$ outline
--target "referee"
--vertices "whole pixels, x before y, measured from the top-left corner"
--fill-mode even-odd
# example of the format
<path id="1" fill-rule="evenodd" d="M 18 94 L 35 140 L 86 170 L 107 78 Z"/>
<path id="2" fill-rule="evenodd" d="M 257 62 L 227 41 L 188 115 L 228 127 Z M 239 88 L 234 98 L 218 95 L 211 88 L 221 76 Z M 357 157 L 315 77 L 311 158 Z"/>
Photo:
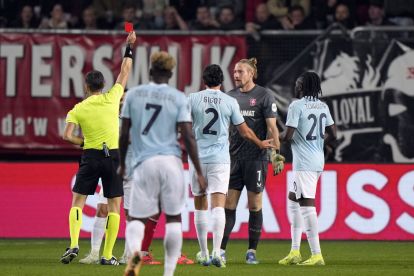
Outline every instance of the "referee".
<path id="1" fill-rule="evenodd" d="M 101 93 L 105 83 L 102 73 L 98 71 L 90 71 L 85 78 L 86 99 L 77 104 L 67 114 L 63 139 L 73 144 L 83 147 L 83 152 L 73 191 L 72 205 L 69 214 L 69 226 L 71 241 L 70 246 L 60 259 L 62 263 L 69 264 L 79 253 L 78 239 L 82 223 L 82 212 L 87 196 L 95 193 L 99 178 L 101 178 L 105 197 L 108 198 L 108 213 L 106 225 L 106 235 L 103 255 L 100 262 L 103 265 L 119 265 L 117 259 L 111 255 L 118 232 L 120 219 L 120 205 L 123 194 L 122 180 L 116 172 L 119 162 L 118 144 L 119 140 L 119 106 L 132 64 L 132 48 L 137 36 L 131 31 L 127 38 L 127 44 L 125 54 L 121 65 L 121 69 L 115 84 L 107 93 Z M 82 129 L 83 138 L 75 135 L 74 131 L 77 125 Z"/>

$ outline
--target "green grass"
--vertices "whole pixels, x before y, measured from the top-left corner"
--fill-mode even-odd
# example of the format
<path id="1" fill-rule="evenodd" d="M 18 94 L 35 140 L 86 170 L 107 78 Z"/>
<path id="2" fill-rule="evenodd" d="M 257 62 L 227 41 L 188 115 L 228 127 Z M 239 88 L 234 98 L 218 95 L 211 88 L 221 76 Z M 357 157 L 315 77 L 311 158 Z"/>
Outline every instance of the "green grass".
<path id="1" fill-rule="evenodd" d="M 382 242 L 348 241 L 322 241 L 323 254 L 327 265 L 323 267 L 307 267 L 291 266 L 287 267 L 278 265 L 277 260 L 283 257 L 288 253 L 290 246 L 289 241 L 260 241 L 257 257 L 261 263 L 255 266 L 243 264 L 247 241 L 229 241 L 227 253 L 228 263 L 227 268 L 221 269 L 214 267 L 204 267 L 197 265 L 178 266 L 175 275 L 234 275 L 238 276 L 293 275 L 307 276 L 320 275 L 376 275 L 414 275 L 414 242 Z M 82 240 L 80 256 L 68 265 L 59 264 L 59 258 L 68 244 L 68 240 L 10 240 L 0 239 L 0 275 L 60 275 L 122 275 L 124 267 L 112 267 L 96 265 L 79 265 L 78 260 L 86 254 L 90 248 L 88 240 Z M 184 242 L 183 251 L 193 258 L 199 249 L 196 241 L 188 240 Z M 144 266 L 140 275 L 162 275 L 163 266 Z M 157 258 L 162 260 L 163 254 L 162 241 L 156 240 L 153 244 L 153 253 Z M 122 255 L 124 240 L 118 240 L 114 253 L 118 256 Z M 309 257 L 309 252 L 307 242 L 303 240 L 302 257 Z"/>

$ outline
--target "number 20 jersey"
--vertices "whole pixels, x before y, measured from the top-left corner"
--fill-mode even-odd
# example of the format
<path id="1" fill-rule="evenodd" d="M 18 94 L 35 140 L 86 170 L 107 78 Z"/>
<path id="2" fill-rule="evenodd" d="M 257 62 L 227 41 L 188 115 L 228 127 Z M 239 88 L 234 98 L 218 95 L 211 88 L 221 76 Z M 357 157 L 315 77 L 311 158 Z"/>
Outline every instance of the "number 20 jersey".
<path id="1" fill-rule="evenodd" d="M 151 157 L 158 155 L 174 155 L 181 158 L 181 150 L 177 138 L 177 123 L 184 122 L 191 122 L 191 116 L 189 103 L 187 98 L 184 93 L 166 84 L 157 84 L 151 83 L 131 88 L 128 92 L 122 110 L 122 118 L 127 118 L 131 120 L 131 144 L 133 152 L 132 168 L 136 167 L 138 164 Z"/>
<path id="2" fill-rule="evenodd" d="M 190 94 L 189 98 L 191 107 L 191 112 L 193 120 L 193 131 L 197 141 L 200 161 L 203 163 L 220 164 L 230 163 L 229 144 L 229 129 L 230 123 L 237 126 L 243 123 L 244 119 L 240 112 L 239 105 L 235 99 L 218 90 L 208 89 L 199 92 Z"/>
<path id="3" fill-rule="evenodd" d="M 289 105 L 286 126 L 292 127 L 296 129 L 294 133 L 291 145 L 293 154 L 293 170 L 298 171 L 323 171 L 324 163 L 324 150 L 323 152 L 325 127 L 335 124 L 333 120 L 328 107 L 325 103 L 317 99 L 310 97 L 305 97 L 294 101 Z"/>

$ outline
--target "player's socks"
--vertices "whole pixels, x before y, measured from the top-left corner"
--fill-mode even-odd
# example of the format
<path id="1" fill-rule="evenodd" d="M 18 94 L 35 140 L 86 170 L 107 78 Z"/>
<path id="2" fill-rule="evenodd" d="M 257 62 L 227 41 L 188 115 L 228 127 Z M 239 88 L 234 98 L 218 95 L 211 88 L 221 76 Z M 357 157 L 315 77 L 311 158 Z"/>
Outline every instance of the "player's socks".
<path id="1" fill-rule="evenodd" d="M 133 255 L 129 253 L 129 248 L 128 241 L 129 240 L 125 239 L 124 251 L 120 259 L 119 260 L 120 263 L 122 264 L 126 264 L 128 262 L 129 256 L 131 256 Z M 126 227 L 127 227 L 129 222 L 127 220 L 126 223 Z"/>
<path id="2" fill-rule="evenodd" d="M 182 242 L 182 227 L 180 222 L 174 222 L 172 223 L 167 223 L 165 229 L 164 245 L 165 253 L 164 276 L 173 276 L 177 263 L 177 261 L 181 254 Z"/>
<path id="3" fill-rule="evenodd" d="M 153 238 L 153 236 L 155 232 L 158 221 L 152 218 L 149 218 L 146 223 L 145 226 L 145 232 L 144 237 L 142 243 L 142 251 L 144 251 L 149 252 L 149 248 Z"/>
<path id="4" fill-rule="evenodd" d="M 288 199 L 288 208 L 291 215 L 292 222 L 291 223 L 291 237 L 292 241 L 291 248 L 293 250 L 299 250 L 300 248 L 302 232 L 302 221 L 303 221 L 300 209 L 300 207 L 299 203 Z"/>
<path id="5" fill-rule="evenodd" d="M 318 229 L 316 207 L 304 206 L 300 207 L 302 216 L 303 216 L 304 225 L 304 229 L 305 229 L 308 241 L 312 254 L 313 255 L 320 254 L 321 252 L 319 241 Z"/>
<path id="6" fill-rule="evenodd" d="M 73 248 L 78 247 L 78 243 L 81 225 L 82 225 L 82 209 L 78 207 L 73 207 L 70 209 L 69 218 L 69 223 L 70 233 L 71 243 L 70 248 Z"/>
<path id="7" fill-rule="evenodd" d="M 127 243 L 129 247 L 129 251 L 132 255 L 136 252 L 140 252 L 141 250 L 142 241 L 144 236 L 145 228 L 145 224 L 142 222 L 138 220 L 132 220 L 127 224 L 126 231 L 126 237 Z"/>
<path id="8" fill-rule="evenodd" d="M 106 234 L 104 247 L 103 256 L 105 258 L 108 260 L 112 258 L 112 252 L 118 233 L 120 221 L 120 215 L 116 213 L 112 212 L 108 213 L 108 214 L 106 226 Z"/>
<path id="9" fill-rule="evenodd" d="M 224 233 L 221 245 L 221 249 L 226 250 L 227 242 L 228 244 L 229 237 L 232 231 L 235 224 L 236 216 L 236 210 L 233 210 L 225 208 L 225 226 Z"/>
<path id="10" fill-rule="evenodd" d="M 262 210 L 258 210 L 260 211 L 249 211 L 249 249 L 252 249 L 256 250 L 261 234 L 263 221 Z"/>
<path id="11" fill-rule="evenodd" d="M 208 210 L 195 210 L 194 217 L 194 222 L 197 234 L 197 236 L 202 256 L 204 257 L 209 256 L 209 254 L 207 242 L 208 236 L 207 238 L 208 232 Z"/>
<path id="12" fill-rule="evenodd" d="M 225 220 L 225 213 L 224 208 L 220 207 L 216 207 L 212 209 L 212 222 L 213 242 L 213 255 L 220 256 L 220 247 L 222 242 L 224 231 L 226 221 Z"/>
<path id="13" fill-rule="evenodd" d="M 98 255 L 99 255 L 99 253 L 103 237 L 105 233 L 106 218 L 99 217 L 95 216 L 93 227 L 91 235 L 91 254 Z"/>

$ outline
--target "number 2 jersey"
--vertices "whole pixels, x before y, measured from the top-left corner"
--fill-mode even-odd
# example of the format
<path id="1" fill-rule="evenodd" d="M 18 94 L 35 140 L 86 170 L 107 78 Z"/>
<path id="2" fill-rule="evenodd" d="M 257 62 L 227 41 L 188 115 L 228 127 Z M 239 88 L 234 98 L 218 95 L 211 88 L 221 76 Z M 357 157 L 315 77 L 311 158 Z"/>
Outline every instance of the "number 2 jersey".
<path id="1" fill-rule="evenodd" d="M 298 171 L 323 171 L 324 163 L 324 150 L 323 152 L 325 127 L 333 125 L 334 123 L 327 104 L 319 100 L 312 97 L 305 97 L 294 101 L 289 105 L 286 126 L 292 127 L 296 129 L 294 133 L 291 145 L 293 156 L 293 170 Z"/>
<path id="2" fill-rule="evenodd" d="M 229 129 L 230 123 L 236 126 L 243 123 L 244 119 L 240 112 L 240 109 L 237 100 L 227 95 L 219 90 L 207 89 L 199 92 L 190 94 L 189 99 L 191 107 L 191 112 L 193 120 L 193 131 L 197 141 L 198 150 L 199 154 L 199 158 L 202 163 L 212 163 L 217 164 L 230 163 L 229 144 Z"/>
<path id="3" fill-rule="evenodd" d="M 181 150 L 177 138 L 177 123 L 184 122 L 191 122 L 191 116 L 189 103 L 185 94 L 165 84 L 157 84 L 151 83 L 131 88 L 128 92 L 122 110 L 121 118 L 127 118 L 131 120 L 131 127 L 130 131 L 131 139 L 131 144 L 133 152 L 132 169 L 140 163 L 149 158 L 158 155 L 174 155 L 181 158 Z"/>

